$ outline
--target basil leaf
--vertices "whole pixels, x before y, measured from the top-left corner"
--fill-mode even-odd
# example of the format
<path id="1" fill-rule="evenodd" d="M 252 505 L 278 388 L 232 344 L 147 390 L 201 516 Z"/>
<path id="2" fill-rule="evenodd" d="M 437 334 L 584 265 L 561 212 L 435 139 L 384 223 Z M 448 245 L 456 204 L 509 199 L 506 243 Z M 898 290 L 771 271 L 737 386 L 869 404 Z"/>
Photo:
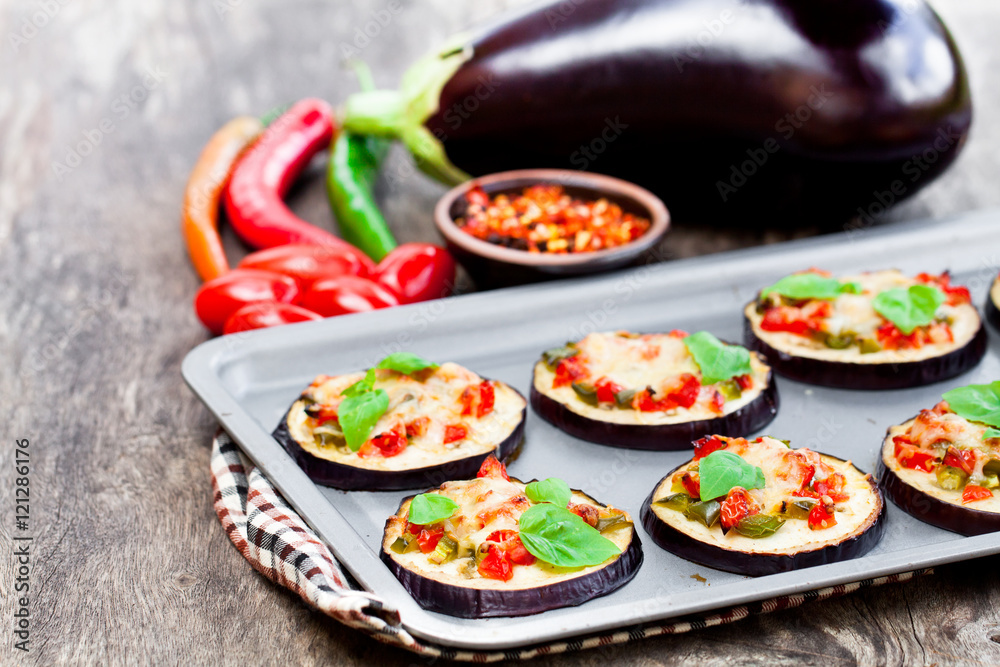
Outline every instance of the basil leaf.
<path id="1" fill-rule="evenodd" d="M 390 369 L 408 375 L 427 368 L 438 368 L 439 364 L 428 361 L 414 354 L 407 352 L 398 352 L 390 355 L 381 360 L 376 367 L 379 369 Z"/>
<path id="2" fill-rule="evenodd" d="M 915 329 L 933 322 L 937 310 L 946 300 L 944 293 L 936 287 L 925 285 L 913 285 L 908 288 L 895 288 L 879 293 L 872 301 L 873 308 L 881 315 L 894 324 L 903 334 L 908 335 Z"/>
<path id="3" fill-rule="evenodd" d="M 542 503 L 531 507 L 521 515 L 519 522 L 520 538 L 526 549 L 538 559 L 559 567 L 582 567 L 600 564 L 622 553 L 618 547 L 575 514 L 564 508 L 548 503 Z"/>
<path id="4" fill-rule="evenodd" d="M 375 369 L 369 369 L 364 378 L 348 387 L 342 392 L 342 396 L 357 396 L 363 393 L 373 391 L 376 377 Z"/>
<path id="5" fill-rule="evenodd" d="M 408 512 L 408 521 L 416 525 L 426 526 L 442 521 L 452 516 L 459 506 L 454 500 L 442 495 L 425 493 L 415 496 L 410 504 Z"/>
<path id="6" fill-rule="evenodd" d="M 688 351 L 692 355 L 702 374 L 702 385 L 708 385 L 723 381 L 733 377 L 751 373 L 750 353 L 747 349 L 737 345 L 725 345 L 713 335 L 705 331 L 701 331 L 685 337 L 683 341 Z"/>
<path id="7" fill-rule="evenodd" d="M 1000 437 L 1000 430 L 993 428 L 987 428 L 984 434 L 982 439 L 985 440 Z"/>
<path id="8" fill-rule="evenodd" d="M 982 423 L 992 427 L 1000 427 L 1000 381 L 995 381 L 990 384 L 971 385 L 954 389 L 943 394 L 943 398 L 948 404 L 951 410 L 960 416 L 968 420 Z"/>
<path id="9" fill-rule="evenodd" d="M 861 291 L 860 287 L 855 283 L 842 284 L 839 280 L 814 273 L 802 273 L 787 276 L 762 291 L 760 296 L 765 297 L 772 293 L 777 293 L 792 299 L 815 299 L 830 300 L 834 299 L 843 292 L 857 293 Z"/>
<path id="10" fill-rule="evenodd" d="M 358 451 L 368 438 L 375 425 L 388 409 L 389 401 L 388 395 L 382 388 L 350 395 L 341 402 L 337 412 L 339 421 L 349 448 L 354 452 Z"/>
<path id="11" fill-rule="evenodd" d="M 748 489 L 764 488 L 766 482 L 762 468 L 750 464 L 736 454 L 722 450 L 717 450 L 700 460 L 698 472 L 700 481 L 700 497 L 702 501 L 726 496 L 732 488 L 739 486 Z"/>
<path id="12" fill-rule="evenodd" d="M 571 498 L 571 491 L 567 483 L 561 479 L 557 478 L 547 478 L 549 479 L 529 483 L 525 489 L 525 493 L 529 500 L 536 503 L 540 503 L 547 502 L 559 507 L 566 508 Z"/>

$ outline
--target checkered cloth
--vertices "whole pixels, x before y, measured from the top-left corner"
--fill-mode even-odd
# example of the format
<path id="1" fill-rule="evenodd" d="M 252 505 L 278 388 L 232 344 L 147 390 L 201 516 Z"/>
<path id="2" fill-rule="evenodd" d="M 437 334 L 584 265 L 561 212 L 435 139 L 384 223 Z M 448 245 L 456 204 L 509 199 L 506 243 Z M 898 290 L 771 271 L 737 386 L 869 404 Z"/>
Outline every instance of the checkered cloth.
<path id="1" fill-rule="evenodd" d="M 932 571 L 927 569 L 861 581 L 735 607 L 719 613 L 654 625 L 649 625 L 538 646 L 494 652 L 458 650 L 425 642 L 413 637 L 403 628 L 398 611 L 391 604 L 373 595 L 351 587 L 339 565 L 327 547 L 284 500 L 270 482 L 245 456 L 227 434 L 220 432 L 214 439 L 211 464 L 215 511 L 229 538 L 247 561 L 264 576 L 296 593 L 310 605 L 345 624 L 368 634 L 381 642 L 403 648 L 423 656 L 482 663 L 524 659 L 634 641 L 648 637 L 677 634 L 740 620 L 754 614 L 763 614 L 799 606 L 807 601 L 828 599 L 864 588 L 907 580 Z"/>

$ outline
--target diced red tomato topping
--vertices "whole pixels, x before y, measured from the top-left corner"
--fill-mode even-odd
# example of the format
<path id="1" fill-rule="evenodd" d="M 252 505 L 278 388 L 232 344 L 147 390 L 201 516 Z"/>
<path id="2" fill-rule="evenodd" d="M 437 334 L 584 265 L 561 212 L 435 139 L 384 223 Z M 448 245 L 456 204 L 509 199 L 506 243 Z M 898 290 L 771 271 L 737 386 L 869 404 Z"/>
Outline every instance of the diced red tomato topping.
<path id="1" fill-rule="evenodd" d="M 536 561 L 536 557 L 529 552 L 524 545 L 519 535 L 515 535 L 504 542 L 503 547 L 510 562 L 517 565 L 533 565 Z"/>
<path id="2" fill-rule="evenodd" d="M 669 337 L 682 339 L 688 337 L 689 333 L 686 331 L 678 329 L 674 329 L 667 333 Z"/>
<path id="3" fill-rule="evenodd" d="M 837 524 L 835 516 L 824 504 L 820 502 L 813 507 L 808 516 L 808 524 L 810 529 L 817 530 L 828 528 Z"/>
<path id="4" fill-rule="evenodd" d="M 976 467 L 976 452 L 973 450 L 964 450 L 949 446 L 943 461 L 944 465 L 960 469 L 970 476 Z"/>
<path id="5" fill-rule="evenodd" d="M 933 453 L 923 450 L 912 444 L 903 436 L 896 436 L 893 440 L 895 446 L 894 455 L 901 465 L 906 468 L 921 470 L 925 472 L 932 472 L 935 468 L 937 464 L 936 458 Z"/>
<path id="6" fill-rule="evenodd" d="M 599 519 L 599 512 L 595 507 L 585 504 L 570 504 L 568 507 L 569 511 L 579 516 L 588 524 L 593 527 L 596 527 Z"/>
<path id="7" fill-rule="evenodd" d="M 700 499 L 700 478 L 697 472 L 684 472 L 681 477 L 681 482 L 686 491 L 691 498 L 696 499 Z"/>
<path id="8" fill-rule="evenodd" d="M 992 491 L 987 488 L 975 485 L 967 485 L 963 493 L 962 498 L 963 505 L 993 497 Z"/>
<path id="9" fill-rule="evenodd" d="M 509 480 L 505 465 L 497 460 L 493 455 L 489 455 L 483 462 L 477 474 L 477 478 L 493 478 Z"/>
<path id="10" fill-rule="evenodd" d="M 709 405 L 712 411 L 718 414 L 723 414 L 726 398 L 717 390 L 712 390 L 712 396 Z"/>
<path id="11" fill-rule="evenodd" d="M 845 502 L 850 498 L 846 491 L 846 479 L 843 474 L 835 472 L 829 475 L 826 479 L 813 482 L 813 487 L 820 496 L 829 496 L 833 502 Z"/>
<path id="12" fill-rule="evenodd" d="M 451 424 L 446 426 L 443 444 L 448 444 L 465 439 L 468 435 L 468 428 L 463 424 Z"/>
<path id="13" fill-rule="evenodd" d="M 485 380 L 477 385 L 471 385 L 465 388 L 460 398 L 463 407 L 461 413 L 462 416 L 474 416 L 477 418 L 481 418 L 491 413 L 493 410 L 495 402 L 495 389 L 493 384 L 489 380 Z"/>
<path id="14" fill-rule="evenodd" d="M 407 437 L 421 436 L 425 434 L 430 423 L 430 418 L 423 416 L 410 421 L 406 425 L 406 433 Z"/>
<path id="15" fill-rule="evenodd" d="M 822 320 L 830 315 L 832 311 L 830 303 L 825 301 L 811 301 L 800 308 L 791 306 L 778 306 L 768 309 L 765 313 L 761 323 L 761 328 L 766 331 L 787 332 L 803 336 L 808 336 L 815 332 L 822 330 Z"/>
<path id="16" fill-rule="evenodd" d="M 587 375 L 588 371 L 582 359 L 578 355 L 560 361 L 556 367 L 553 388 L 556 388 L 569 385 L 575 381 Z"/>
<path id="17" fill-rule="evenodd" d="M 337 409 L 337 407 L 326 405 L 321 405 L 313 418 L 316 420 L 317 425 L 322 425 L 329 422 L 339 423 Z"/>
<path id="18" fill-rule="evenodd" d="M 693 442 L 694 452 L 693 460 L 697 461 L 707 456 L 714 451 L 726 448 L 726 443 L 719 439 L 712 436 L 707 436 Z"/>
<path id="19" fill-rule="evenodd" d="M 486 578 L 508 581 L 512 578 L 513 574 L 512 566 L 504 549 L 499 545 L 490 545 L 487 554 L 480 562 L 477 569 L 480 575 Z"/>
<path id="20" fill-rule="evenodd" d="M 363 458 L 375 455 L 380 455 L 387 458 L 398 455 L 404 451 L 408 443 L 405 428 L 399 425 L 390 431 L 381 433 L 373 437 L 363 444 L 358 451 L 358 455 Z"/>
<path id="21" fill-rule="evenodd" d="M 952 286 L 950 273 L 947 271 L 937 276 L 926 273 L 919 274 L 915 279 L 919 282 L 936 286 L 943 291 L 948 298 L 947 305 L 958 305 L 971 303 L 971 296 L 969 290 L 962 286 Z"/>
<path id="22" fill-rule="evenodd" d="M 624 390 L 622 386 L 603 376 L 595 382 L 596 395 L 599 402 L 615 402 L 616 398 L 616 394 Z"/>
<path id="23" fill-rule="evenodd" d="M 722 527 L 728 530 L 732 528 L 744 518 L 751 515 L 759 513 L 759 509 L 747 490 L 742 487 L 734 487 L 728 494 L 726 498 L 721 505 L 721 513 L 720 520 Z"/>
<path id="24" fill-rule="evenodd" d="M 687 409 L 691 408 L 697 400 L 700 390 L 701 384 L 698 378 L 691 373 L 685 373 L 680 376 L 680 387 L 674 391 L 668 393 L 667 400 L 672 400 L 680 407 Z"/>
<path id="25" fill-rule="evenodd" d="M 745 391 L 753 387 L 753 380 L 752 376 L 748 374 L 737 376 L 734 379 L 741 390 Z"/>
<path id="26" fill-rule="evenodd" d="M 435 550 L 440 540 L 444 534 L 444 528 L 441 527 L 433 529 L 422 529 L 417 535 L 417 539 L 421 552 L 426 554 Z"/>

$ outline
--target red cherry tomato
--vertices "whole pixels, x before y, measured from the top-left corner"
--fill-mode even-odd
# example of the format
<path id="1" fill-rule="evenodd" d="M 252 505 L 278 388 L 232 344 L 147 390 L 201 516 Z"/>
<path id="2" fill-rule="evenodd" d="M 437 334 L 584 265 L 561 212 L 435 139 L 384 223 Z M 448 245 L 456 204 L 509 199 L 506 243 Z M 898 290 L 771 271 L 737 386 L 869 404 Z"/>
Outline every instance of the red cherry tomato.
<path id="1" fill-rule="evenodd" d="M 349 246 L 322 246 L 307 244 L 289 244 L 259 251 L 249 254 L 239 263 L 239 267 L 271 271 L 295 278 L 305 291 L 317 280 L 345 275 L 354 275 L 366 277 L 375 269 L 375 264 L 360 251 Z"/>
<path id="2" fill-rule="evenodd" d="M 438 246 L 422 243 L 406 243 L 392 250 L 376 267 L 373 278 L 394 293 L 402 304 L 413 303 L 447 296 L 451 291 L 455 278 L 455 262 L 447 250 Z"/>
<path id="3" fill-rule="evenodd" d="M 205 326 L 215 334 L 223 333 L 226 322 L 237 310 L 251 303 L 270 302 L 291 303 L 296 301 L 300 293 L 297 282 L 290 277 L 267 271 L 244 269 L 236 269 L 230 272 L 203 284 L 196 296 L 194 302 L 196 314 Z"/>
<path id="4" fill-rule="evenodd" d="M 342 276 L 337 278 L 322 279 L 315 282 L 299 301 L 302 306 L 325 317 L 330 317 L 345 314 L 363 312 L 394 306 L 399 303 L 395 296 L 382 286 L 368 279 L 355 276 Z"/>
<path id="5" fill-rule="evenodd" d="M 263 302 L 246 305 L 231 315 L 226 322 L 223 333 L 228 334 L 304 321 L 319 320 L 323 318 L 316 313 L 292 304 L 277 302 Z"/>

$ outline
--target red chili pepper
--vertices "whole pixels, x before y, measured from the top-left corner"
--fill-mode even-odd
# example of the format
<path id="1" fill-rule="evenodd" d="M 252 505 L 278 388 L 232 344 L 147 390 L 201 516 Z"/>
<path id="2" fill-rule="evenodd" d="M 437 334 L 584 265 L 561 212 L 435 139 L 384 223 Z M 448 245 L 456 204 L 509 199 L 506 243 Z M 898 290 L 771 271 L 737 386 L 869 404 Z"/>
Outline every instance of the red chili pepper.
<path id="1" fill-rule="evenodd" d="M 963 505 L 993 497 L 992 491 L 987 488 L 975 485 L 967 485 L 963 493 L 962 498 Z"/>
<path id="2" fill-rule="evenodd" d="M 224 327 L 223 334 L 231 334 L 251 330 L 305 321 L 320 320 L 322 316 L 306 309 L 289 303 L 275 302 L 262 302 L 249 304 L 239 309 L 228 318 Z"/>
<path id="3" fill-rule="evenodd" d="M 477 478 L 493 478 L 509 480 L 505 465 L 497 460 L 493 455 L 489 455 L 483 462 L 477 474 Z"/>
<path id="4" fill-rule="evenodd" d="M 451 293 L 455 279 L 455 261 L 447 250 L 438 246 L 424 243 L 406 243 L 396 248 L 380 261 L 373 273 L 373 278 L 394 293 L 402 304 L 420 302 L 447 296 Z"/>
<path id="5" fill-rule="evenodd" d="M 330 233 L 295 216 L 283 201 L 283 196 L 303 169 L 316 154 L 329 146 L 334 134 L 333 111 L 326 102 L 316 99 L 306 99 L 297 103 L 267 127 L 262 136 L 237 163 L 225 192 L 226 210 L 233 228 L 242 239 L 254 248 L 265 248 L 296 243 L 340 247 L 350 245 Z"/>
<path id="6" fill-rule="evenodd" d="M 273 271 L 296 279 L 303 290 L 307 290 L 317 280 L 348 275 L 368 277 L 375 266 L 371 260 L 358 250 L 350 246 L 338 247 L 331 247 L 302 244 L 291 244 L 262 250 L 249 254 L 239 263 L 239 267 Z"/>
<path id="7" fill-rule="evenodd" d="M 196 314 L 205 326 L 215 334 L 223 333 L 226 322 L 236 311 L 249 304 L 264 302 L 292 303 L 299 297 L 299 287 L 295 280 L 286 276 L 270 272 L 246 269 L 236 269 L 202 285 L 195 297 L 194 303 Z"/>
<path id="8" fill-rule="evenodd" d="M 373 281 L 355 276 L 342 276 L 337 278 L 321 279 L 314 283 L 301 299 L 301 305 L 326 317 L 369 311 L 398 305 L 396 298 L 384 288 Z"/>

